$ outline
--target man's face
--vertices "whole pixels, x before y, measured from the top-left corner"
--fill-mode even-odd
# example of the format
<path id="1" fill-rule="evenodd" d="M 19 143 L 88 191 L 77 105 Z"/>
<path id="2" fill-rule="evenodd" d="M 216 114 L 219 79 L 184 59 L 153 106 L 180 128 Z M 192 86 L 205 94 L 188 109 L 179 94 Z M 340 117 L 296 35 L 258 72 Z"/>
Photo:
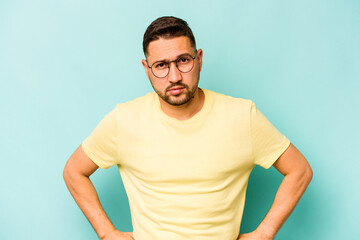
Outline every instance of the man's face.
<path id="1" fill-rule="evenodd" d="M 157 40 L 150 42 L 148 48 L 147 63 L 146 60 L 141 60 L 147 75 L 155 91 L 166 103 L 177 106 L 182 105 L 190 101 L 198 88 L 199 77 L 202 65 L 202 50 L 200 49 L 196 52 L 192 46 L 188 37 L 182 36 L 169 39 L 161 38 Z M 156 77 L 148 66 L 152 66 L 154 62 L 162 61 L 169 62 L 177 59 L 183 54 L 188 54 L 193 57 L 196 56 L 192 70 L 186 73 L 180 72 L 176 66 L 175 62 L 170 63 L 170 67 L 168 75 L 163 78 Z"/>

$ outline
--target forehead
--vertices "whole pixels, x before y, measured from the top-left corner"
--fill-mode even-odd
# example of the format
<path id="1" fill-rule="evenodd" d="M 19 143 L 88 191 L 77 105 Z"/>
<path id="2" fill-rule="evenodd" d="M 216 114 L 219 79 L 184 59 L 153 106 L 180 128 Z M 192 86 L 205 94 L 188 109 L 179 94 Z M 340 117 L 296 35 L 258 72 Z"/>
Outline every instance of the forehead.
<path id="1" fill-rule="evenodd" d="M 182 36 L 178 37 L 168 39 L 162 38 L 151 42 L 150 43 L 148 47 L 148 54 L 147 59 L 150 61 L 156 61 L 163 60 L 168 61 L 172 60 L 182 54 L 187 53 L 192 54 L 194 53 L 194 49 L 192 48 L 191 43 L 189 38 L 185 36 Z"/>

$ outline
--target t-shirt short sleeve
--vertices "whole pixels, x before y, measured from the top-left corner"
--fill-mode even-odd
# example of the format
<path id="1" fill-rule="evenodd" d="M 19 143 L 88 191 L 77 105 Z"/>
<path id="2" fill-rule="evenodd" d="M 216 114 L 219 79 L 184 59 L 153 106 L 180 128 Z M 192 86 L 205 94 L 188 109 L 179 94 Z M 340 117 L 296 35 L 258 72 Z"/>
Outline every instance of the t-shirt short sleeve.
<path id="1" fill-rule="evenodd" d="M 254 163 L 263 167 L 267 169 L 275 162 L 288 147 L 290 145 L 290 141 L 276 129 L 264 115 L 257 109 L 255 104 L 252 101 L 250 112 L 250 122 L 252 147 L 252 151 L 254 159 Z"/>
<path id="2" fill-rule="evenodd" d="M 105 116 L 88 137 L 83 141 L 82 146 L 84 151 L 91 160 L 101 168 L 106 169 L 114 165 L 118 164 L 119 160 L 118 147 L 118 134 L 117 119 L 116 108 Z"/>

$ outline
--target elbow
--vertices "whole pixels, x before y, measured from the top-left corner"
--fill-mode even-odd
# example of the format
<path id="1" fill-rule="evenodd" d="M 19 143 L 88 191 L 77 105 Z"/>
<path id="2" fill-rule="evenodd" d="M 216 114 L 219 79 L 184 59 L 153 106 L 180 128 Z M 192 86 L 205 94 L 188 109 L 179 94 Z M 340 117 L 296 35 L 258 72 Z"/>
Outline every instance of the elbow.
<path id="1" fill-rule="evenodd" d="M 309 185 L 313 177 L 313 171 L 311 167 L 310 166 L 309 164 L 308 166 L 304 171 L 303 175 L 303 179 L 306 185 Z"/>
<path id="2" fill-rule="evenodd" d="M 74 183 L 76 182 L 77 178 L 76 174 L 71 167 L 71 163 L 70 165 L 69 162 L 67 162 L 63 170 L 63 177 L 65 184 L 71 193 L 74 189 Z"/>
<path id="3" fill-rule="evenodd" d="M 63 174 L 62 175 L 65 182 L 67 182 L 67 181 L 69 178 L 69 174 L 68 165 L 67 167 L 68 163 L 67 162 L 63 170 Z"/>
<path id="4" fill-rule="evenodd" d="M 304 192 L 306 188 L 307 188 L 311 181 L 313 177 L 313 171 L 309 165 L 308 165 L 300 168 L 293 172 L 288 175 L 290 178 L 290 176 L 298 183 L 300 188 L 303 189 Z"/>
<path id="5" fill-rule="evenodd" d="M 71 165 L 70 167 L 69 160 L 65 165 L 63 171 L 63 178 L 66 184 L 67 186 L 70 180 L 71 180 L 72 176 Z"/>

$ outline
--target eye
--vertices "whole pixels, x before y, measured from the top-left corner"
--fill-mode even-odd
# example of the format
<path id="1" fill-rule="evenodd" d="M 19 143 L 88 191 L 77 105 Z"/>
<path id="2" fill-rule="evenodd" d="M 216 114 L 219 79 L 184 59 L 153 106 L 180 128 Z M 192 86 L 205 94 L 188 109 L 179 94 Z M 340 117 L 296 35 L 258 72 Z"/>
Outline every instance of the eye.
<path id="1" fill-rule="evenodd" d="M 167 68 L 167 63 L 163 62 L 158 62 L 160 63 L 156 63 L 155 66 L 156 69 L 162 69 Z"/>
<path id="2" fill-rule="evenodd" d="M 189 62 L 190 61 L 190 57 L 188 56 L 183 56 L 179 58 L 177 62 L 181 64 L 184 64 Z"/>

